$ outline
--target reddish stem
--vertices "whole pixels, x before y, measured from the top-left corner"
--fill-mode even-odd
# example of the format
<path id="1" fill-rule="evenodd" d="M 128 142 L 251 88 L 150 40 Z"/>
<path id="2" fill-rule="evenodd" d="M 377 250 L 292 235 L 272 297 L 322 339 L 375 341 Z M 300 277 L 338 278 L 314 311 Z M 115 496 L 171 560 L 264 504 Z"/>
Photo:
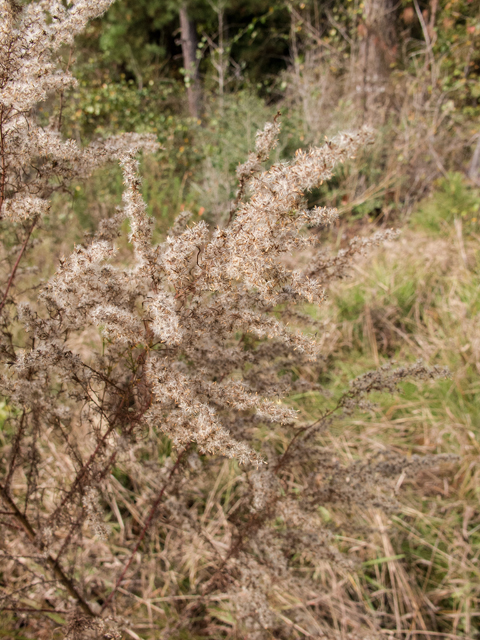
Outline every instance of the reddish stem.
<path id="1" fill-rule="evenodd" d="M 33 614 L 38 613 L 47 613 L 54 614 L 67 615 L 71 612 L 66 611 L 62 611 L 53 609 L 43 608 L 37 609 L 33 608 L 29 608 L 23 607 L 25 608 L 10 607 L 12 608 L 3 608 L 2 611 L 24 612 Z"/>
<path id="2" fill-rule="evenodd" d="M 3 309 L 6 303 L 9 291 L 13 283 L 14 278 L 20 262 L 23 255 L 26 249 L 28 242 L 35 227 L 38 219 L 36 218 L 33 223 L 28 232 L 25 240 L 20 251 L 7 283 L 7 286 L 1 302 L 0 303 L 0 314 Z M 0 201 L 0 208 L 3 201 L 3 197 Z"/>
<path id="3" fill-rule="evenodd" d="M 45 559 L 45 563 L 59 581 L 64 585 L 71 597 L 75 599 L 85 614 L 91 617 L 96 617 L 89 605 L 77 589 L 71 578 L 66 575 L 59 563 L 48 554 Z M 4 486 L 0 485 L 0 495 L 6 505 L 12 512 L 14 517 L 24 530 L 31 543 L 38 547 L 38 541 L 36 532 L 25 515 L 20 510 L 7 492 Z"/>
<path id="4" fill-rule="evenodd" d="M 158 507 L 162 499 L 170 480 L 179 466 L 189 447 L 186 447 L 179 456 L 174 466 L 171 470 L 163 486 L 151 508 L 144 526 L 140 534 L 136 544 L 132 552 L 113 589 L 102 606 L 101 613 L 105 610 L 110 603 L 124 578 L 126 573 L 132 562 L 152 522 Z"/>
<path id="5" fill-rule="evenodd" d="M 4 139 L 2 123 L 3 117 L 3 108 L 0 117 L 0 150 L 2 166 L 2 173 L 0 183 L 0 220 L 1 218 L 1 212 L 3 204 L 5 197 L 5 187 L 6 173 L 5 158 Z"/>

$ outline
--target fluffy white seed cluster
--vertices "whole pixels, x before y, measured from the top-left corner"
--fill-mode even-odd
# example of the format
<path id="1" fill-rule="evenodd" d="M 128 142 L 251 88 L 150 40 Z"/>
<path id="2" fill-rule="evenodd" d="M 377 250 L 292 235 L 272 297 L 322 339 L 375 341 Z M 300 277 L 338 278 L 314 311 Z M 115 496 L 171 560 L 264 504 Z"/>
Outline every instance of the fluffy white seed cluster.
<path id="1" fill-rule="evenodd" d="M 205 251 L 205 258 L 210 264 L 209 276 L 213 289 L 226 289 L 230 280 L 242 280 L 249 289 L 256 288 L 264 300 L 271 304 L 277 302 L 280 291 L 279 284 L 297 286 L 296 294 L 310 301 L 319 301 L 324 293 L 321 284 L 316 280 L 297 274 L 293 282 L 290 273 L 278 263 L 280 255 L 309 246 L 313 237 L 300 233 L 305 226 L 325 225 L 334 219 L 335 211 L 316 208 L 311 211 L 303 210 L 304 194 L 330 178 L 335 166 L 353 156 L 357 150 L 370 142 L 372 131 L 366 127 L 357 133 L 343 134 L 326 143 L 322 148 L 298 152 L 294 161 L 275 165 L 269 170 L 251 177 L 248 185 L 251 195 L 247 202 L 241 204 L 234 222 L 227 230 L 219 231 Z M 221 259 L 227 255 L 229 260 Z"/>
<path id="2" fill-rule="evenodd" d="M 255 152 L 250 153 L 246 162 L 238 166 L 237 171 L 237 175 L 240 185 L 239 195 L 241 195 L 245 182 L 255 173 L 259 172 L 262 167 L 262 163 L 268 159 L 272 150 L 276 147 L 280 130 L 280 125 L 277 116 L 273 122 L 266 124 L 263 130 L 257 132 L 256 137 Z"/>
<path id="3" fill-rule="evenodd" d="M 299 329 L 291 330 L 270 312 L 276 303 L 321 302 L 324 296 L 322 279 L 300 270 L 290 272 L 280 264 L 284 254 L 312 243 L 307 227 L 329 224 L 336 217 L 336 211 L 319 208 L 308 211 L 303 207 L 304 193 L 330 177 L 336 164 L 351 156 L 371 138 L 371 131 L 366 129 L 354 134 L 342 134 L 321 148 L 299 153 L 292 162 L 279 164 L 249 179 L 247 201 L 239 204 L 236 217 L 229 227 L 211 232 L 204 221 L 187 227 L 188 215 L 182 214 L 163 244 L 152 245 L 153 220 L 146 213 L 134 150 L 120 156 L 125 186 L 123 211 L 114 220 L 118 225 L 125 216 L 130 222 L 130 238 L 135 250 L 133 264 L 127 268 L 115 264 L 114 225 L 102 225 L 89 247 L 77 247 L 49 282 L 41 295 L 53 317 L 60 319 L 50 326 L 49 340 L 59 341 L 64 330 L 81 330 L 90 325 L 100 328 L 112 350 L 147 345 L 141 368 L 142 383 L 150 390 L 145 422 L 169 435 L 179 448 L 195 441 L 200 451 L 238 458 L 240 462 L 258 464 L 262 459 L 252 446 L 235 438 L 222 422 L 222 414 L 251 415 L 268 422 L 292 422 L 296 414 L 282 405 L 259 395 L 244 382 L 234 381 L 231 376 L 245 364 L 244 344 L 235 335 L 250 335 L 261 340 L 278 339 L 288 348 L 314 360 L 319 356 L 320 344 Z M 257 137 L 257 154 L 263 158 L 275 144 L 279 126 L 275 122 Z M 37 338 L 42 338 L 36 323 L 29 324 Z M 108 144 L 118 152 L 118 140 Z M 35 350 L 43 348 L 40 340 Z"/>
<path id="4" fill-rule="evenodd" d="M 291 330 L 271 313 L 277 303 L 322 302 L 324 279 L 306 271 L 291 272 L 282 265 L 282 256 L 316 241 L 307 228 L 327 225 L 337 216 L 334 210 L 316 207 L 312 211 L 305 208 L 305 193 L 330 178 L 336 165 L 351 157 L 372 138 L 370 129 L 339 135 L 320 148 L 298 152 L 293 161 L 276 164 L 264 172 L 261 166 L 277 143 L 280 126 L 278 117 L 257 134 L 255 150 L 238 170 L 240 188 L 232 225 L 211 231 L 204 222 L 188 226 L 189 213 L 182 213 L 163 244 L 152 245 L 153 221 L 147 214 L 135 155 L 138 150 L 154 151 L 157 145 L 153 137 L 128 134 L 82 148 L 72 140 L 63 140 L 56 126 L 39 127 L 29 113 L 32 106 L 51 92 L 70 86 L 74 81 L 68 72 L 58 71 L 54 53 L 84 27 L 86 21 L 101 14 L 111 3 L 80 0 L 68 6 L 54 0 L 28 4 L 17 17 L 10 3 L 0 0 L 6 17 L 2 22 L 2 59 L 5 81 L 0 87 L 1 122 L 5 164 L 2 215 L 15 223 L 38 218 L 46 212 L 54 178 L 59 185 L 87 175 L 106 160 L 118 159 L 124 173 L 123 211 L 100 227 L 90 246 L 76 247 L 41 293 L 40 300 L 46 305 L 50 317 L 42 320 L 25 307 L 23 315 L 36 343 L 26 359 L 16 358 L 16 375 L 34 377 L 34 367 L 54 363 L 60 377 L 68 385 L 84 379 L 65 347 L 65 332 L 83 331 L 90 326 L 100 329 L 113 361 L 123 349 L 146 348 L 137 372 L 136 406 L 143 401 L 148 403 L 145 421 L 167 433 L 179 447 L 194 441 L 203 452 L 218 453 L 257 464 L 261 459 L 252 447 L 231 435 L 221 416 L 228 412 L 267 421 L 292 421 L 295 415 L 285 407 L 256 394 L 255 389 L 234 380 L 246 362 L 244 336 L 283 342 L 287 348 L 315 361 L 319 354 L 320 344 L 299 329 Z M 129 222 L 135 260 L 127 267 L 115 264 L 117 228 L 125 217 Z"/>
<path id="5" fill-rule="evenodd" d="M 61 46 L 72 42 L 75 35 L 81 32 L 88 21 L 101 15 L 110 5 L 112 0 L 81 0 L 68 4 L 54 0 L 27 3 L 20 10 L 12 0 L 0 0 L 0 131 L 2 162 L 0 172 L 0 216 L 16 222 L 39 218 L 49 210 L 48 199 L 54 188 L 59 189 L 75 178 L 84 178 L 106 161 L 116 159 L 136 146 L 151 151 L 158 146 L 154 137 L 136 134 L 125 134 L 81 148 L 74 140 L 62 140 L 59 130 L 59 120 L 53 119 L 48 127 L 40 127 L 31 113 L 33 107 L 51 94 L 61 92 L 73 86 L 76 82 L 70 72 L 59 68 L 57 55 Z"/>

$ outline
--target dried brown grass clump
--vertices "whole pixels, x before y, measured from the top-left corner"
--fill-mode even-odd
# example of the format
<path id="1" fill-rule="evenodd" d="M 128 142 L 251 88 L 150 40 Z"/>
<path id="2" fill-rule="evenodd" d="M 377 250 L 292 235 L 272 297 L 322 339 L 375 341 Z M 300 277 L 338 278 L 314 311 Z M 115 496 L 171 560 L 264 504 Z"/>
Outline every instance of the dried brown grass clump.
<path id="1" fill-rule="evenodd" d="M 326 227 L 336 216 L 330 208 L 306 208 L 305 193 L 332 177 L 334 169 L 373 139 L 369 128 L 338 135 L 322 147 L 297 152 L 293 160 L 261 169 L 280 132 L 278 120 L 257 134 L 256 151 L 238 171 L 240 186 L 227 227 L 211 229 L 203 222 L 190 226 L 184 213 L 162 244 L 152 243 L 152 223 L 141 195 L 136 152 L 156 150 L 152 138 L 128 135 L 83 149 L 61 138 L 55 121 L 44 129 L 37 124 L 31 108 L 50 91 L 62 90 L 73 80 L 55 67 L 52 53 L 110 4 L 93 5 L 87 0 L 67 6 L 48 0 L 17 9 L 7 2 L 2 3 L 0 123 L 1 147 L 1 211 L 6 238 L 19 238 L 4 249 L 9 268 L 0 307 L 2 328 L 0 384 L 6 415 L 2 444 L 0 495 L 4 504 L 0 606 L 20 619 L 45 614 L 46 624 L 61 625 L 67 638 L 107 637 L 138 636 L 131 626 L 168 638 L 187 633 L 255 638 L 309 636 L 379 635 L 379 626 L 359 602 L 327 598 L 317 577 L 328 571 L 333 583 L 354 573 L 356 564 L 336 548 L 333 529 L 322 515 L 329 505 L 354 517 L 370 508 L 390 512 L 398 507 L 392 491 L 399 480 L 451 460 L 448 456 L 407 457 L 390 452 L 344 464 L 318 438 L 329 430 L 335 416 L 349 416 L 356 408 L 369 409 L 372 392 L 394 392 L 407 377 L 425 380 L 446 376 L 447 370 L 418 363 L 402 367 L 385 366 L 356 378 L 333 405 L 309 423 L 297 423 L 297 413 L 280 401 L 292 384 L 286 372 L 318 360 L 322 348 L 295 306 L 323 302 L 325 285 L 344 276 L 347 262 L 371 242 L 357 240 L 331 260 L 320 256 L 306 269 L 288 270 L 280 261 L 284 255 L 319 243 L 311 228 Z M 101 223 L 91 242 L 75 247 L 47 283 L 21 300 L 15 286 L 21 261 L 42 232 L 42 214 L 48 211 L 50 194 L 109 159 L 119 159 L 124 177 L 123 207 Z M 122 221 L 127 220 L 134 252 L 128 266 L 115 257 Z M 72 347 L 92 329 L 102 337 L 88 351 Z M 392 236 L 387 232 L 372 239 L 377 243 Z M 293 316 L 297 329 L 286 326 Z M 139 607 L 147 607 L 141 623 Z M 353 520 L 344 529 L 356 530 Z"/>

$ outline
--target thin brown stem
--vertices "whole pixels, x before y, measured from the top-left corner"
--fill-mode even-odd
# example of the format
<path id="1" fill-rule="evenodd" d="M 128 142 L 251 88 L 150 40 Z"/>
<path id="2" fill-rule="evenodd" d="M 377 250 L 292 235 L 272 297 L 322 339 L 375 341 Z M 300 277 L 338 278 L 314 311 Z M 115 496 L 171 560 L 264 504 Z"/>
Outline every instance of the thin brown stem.
<path id="1" fill-rule="evenodd" d="M 124 394 L 124 390 L 122 389 L 107 377 L 100 372 L 90 366 L 84 362 L 82 362 L 82 365 L 96 375 L 103 381 L 112 386 L 118 391 Z"/>
<path id="2" fill-rule="evenodd" d="M 265 513 L 261 516 L 255 513 L 250 515 L 248 520 L 243 527 L 236 540 L 231 546 L 227 554 L 218 568 L 205 586 L 204 592 L 207 593 L 214 587 L 215 581 L 218 578 L 230 559 L 236 555 L 241 549 L 247 535 L 251 535 L 252 531 L 259 529 L 267 517 Z M 276 475 L 288 460 L 299 437 L 320 424 L 341 407 L 345 399 L 348 394 L 344 394 L 339 400 L 335 407 L 323 414 L 321 418 L 310 424 L 298 430 L 290 442 L 287 448 L 277 464 L 273 469 L 273 473 Z M 270 505 L 272 507 L 277 500 L 276 497 Z"/>
<path id="3" fill-rule="evenodd" d="M 58 562 L 65 551 L 68 547 L 75 532 L 80 532 L 82 524 L 85 518 L 85 512 L 83 509 L 80 514 L 70 527 L 70 529 L 63 542 L 55 557 L 55 561 Z"/>
<path id="4" fill-rule="evenodd" d="M 66 576 L 59 563 L 48 554 L 45 559 L 45 563 L 50 570 L 66 589 L 70 596 L 76 600 L 83 612 L 91 617 L 96 617 L 88 604 L 79 592 L 71 579 Z M 0 493 L 4 502 L 13 513 L 15 520 L 20 524 L 30 541 L 34 546 L 38 546 L 36 533 L 27 518 L 18 508 L 14 501 L 6 491 L 4 486 L 0 484 Z"/>
<path id="5" fill-rule="evenodd" d="M 19 265 L 27 246 L 32 233 L 38 221 L 38 217 L 35 217 L 34 221 L 30 228 L 24 241 L 7 283 L 6 289 L 2 299 L 0 303 L 0 314 L 3 309 L 6 303 L 9 291 L 12 285 Z"/>
<path id="6" fill-rule="evenodd" d="M 5 149 L 3 127 L 3 107 L 0 112 L 0 152 L 1 158 L 2 172 L 0 182 L 0 221 L 2 217 L 1 212 L 5 198 L 6 167 L 5 154 Z"/>
<path id="7" fill-rule="evenodd" d="M 171 479 L 182 461 L 190 446 L 187 446 L 179 455 L 175 464 L 171 470 L 163 486 L 153 504 L 151 508 L 143 528 L 140 534 L 136 544 L 113 589 L 102 606 L 101 613 L 109 606 L 122 581 L 136 554 L 153 520 L 159 505 L 163 498 L 164 494 Z"/>
<path id="8" fill-rule="evenodd" d="M 342 406 L 345 396 L 342 396 L 335 407 L 324 413 L 319 419 L 312 423 L 301 428 L 296 432 L 279 461 L 274 468 L 272 472 L 276 474 L 285 463 L 290 455 L 296 442 L 298 441 L 299 437 L 320 424 L 336 412 Z"/>
<path id="9" fill-rule="evenodd" d="M 243 197 L 244 197 L 247 185 L 254 172 L 253 172 L 246 176 L 242 176 L 240 179 L 237 194 L 235 199 L 231 206 L 231 208 L 228 221 L 227 222 L 226 227 L 229 227 L 233 219 L 235 213 Z M 281 112 L 279 110 L 274 118 L 275 124 L 281 116 Z M 257 153 L 257 160 L 260 164 L 262 161 L 262 157 Z"/>
<path id="10" fill-rule="evenodd" d="M 20 451 L 21 443 L 25 430 L 25 410 L 24 410 L 20 419 L 20 423 L 18 429 L 12 449 L 10 464 L 5 483 L 4 487 L 6 492 L 9 493 L 10 489 L 10 485 L 15 469 L 16 459 Z"/>
<path id="11" fill-rule="evenodd" d="M 71 487 L 59 505 L 52 514 L 49 519 L 50 522 L 54 522 L 61 512 L 64 507 L 68 504 L 81 486 L 92 465 L 107 440 L 107 439 L 116 426 L 112 423 L 97 444 L 95 449 L 87 461 L 79 471 Z M 114 452 L 108 462 L 112 463 L 116 456 L 116 452 Z"/>

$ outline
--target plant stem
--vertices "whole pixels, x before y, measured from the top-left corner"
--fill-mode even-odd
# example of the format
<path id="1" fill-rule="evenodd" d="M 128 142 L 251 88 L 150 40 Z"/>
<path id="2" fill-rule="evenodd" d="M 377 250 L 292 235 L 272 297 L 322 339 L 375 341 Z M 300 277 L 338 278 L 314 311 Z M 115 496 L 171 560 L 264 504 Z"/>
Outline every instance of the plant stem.
<path id="1" fill-rule="evenodd" d="M 91 617 L 96 617 L 88 604 L 78 591 L 72 580 L 65 575 L 58 561 L 55 560 L 48 554 L 45 561 L 49 569 L 53 572 L 57 579 L 61 582 L 68 592 L 78 603 L 83 612 Z M 0 485 L 0 493 L 4 502 L 12 510 L 12 515 L 22 527 L 31 542 L 37 547 L 36 537 L 36 533 L 25 515 L 21 513 L 17 506 L 8 493 L 3 485 Z"/>
<path id="2" fill-rule="evenodd" d="M 179 466 L 183 458 L 189 449 L 191 447 L 187 446 L 180 454 L 175 464 L 171 470 L 163 486 L 153 504 L 151 508 L 143 528 L 140 534 L 136 544 L 113 589 L 102 606 L 101 613 L 109 606 L 115 594 L 124 578 L 126 573 L 132 562 L 145 536 L 147 531 L 150 526 L 170 480 Z"/>
<path id="3" fill-rule="evenodd" d="M 38 218 L 36 217 L 33 223 L 28 232 L 18 256 L 9 278 L 5 292 L 2 299 L 0 303 L 0 314 L 3 309 L 6 303 L 7 297 L 17 271 L 19 264 L 24 253 L 31 235 L 37 223 Z"/>

